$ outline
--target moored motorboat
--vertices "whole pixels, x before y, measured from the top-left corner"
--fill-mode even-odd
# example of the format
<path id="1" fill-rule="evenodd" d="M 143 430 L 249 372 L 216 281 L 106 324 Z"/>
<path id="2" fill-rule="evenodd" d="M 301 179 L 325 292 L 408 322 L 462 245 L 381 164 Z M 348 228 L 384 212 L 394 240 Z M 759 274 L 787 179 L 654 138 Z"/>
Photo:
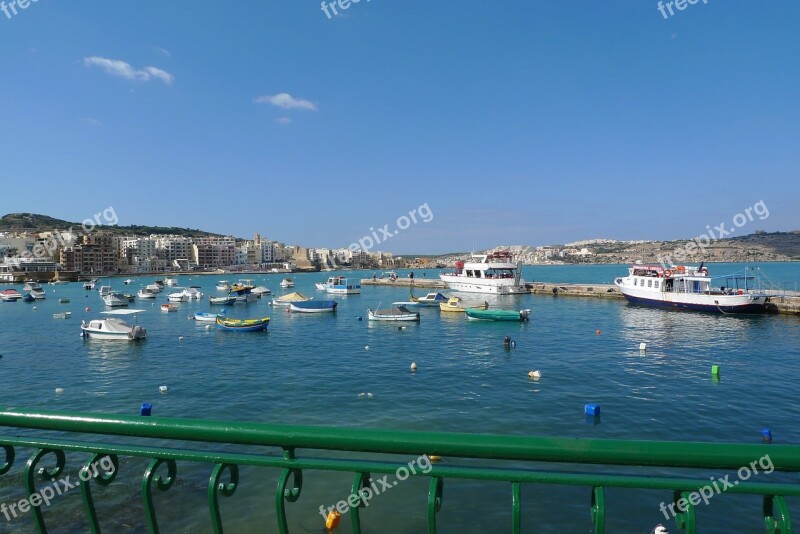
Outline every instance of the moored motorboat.
<path id="1" fill-rule="evenodd" d="M 183 294 L 187 296 L 189 300 L 199 300 L 203 297 L 203 293 L 200 290 L 200 286 L 192 286 L 183 290 Z"/>
<path id="2" fill-rule="evenodd" d="M 125 285 L 128 285 L 134 282 L 133 281 L 132 279 L 127 279 L 123 281 L 124 286 Z"/>
<path id="3" fill-rule="evenodd" d="M 178 286 L 178 281 L 176 277 L 172 276 L 166 276 L 164 280 L 164 284 L 167 286 L 173 287 Z"/>
<path id="4" fill-rule="evenodd" d="M 56 279 L 49 282 L 48 281 L 48 285 L 66 285 L 70 283 L 69 281 L 61 280 Z"/>
<path id="5" fill-rule="evenodd" d="M 137 292 L 137 296 L 141 299 L 155 299 L 157 296 L 158 292 L 154 291 L 148 287 L 149 288 L 144 288 L 140 290 Z"/>
<path id="6" fill-rule="evenodd" d="M 492 321 L 515 321 L 517 322 L 529 320 L 531 309 L 511 310 L 494 309 L 466 308 L 465 312 L 468 319 Z"/>
<path id="7" fill-rule="evenodd" d="M 746 269 L 743 273 L 738 273 L 711 278 L 707 269 L 702 262 L 698 268 L 683 265 L 668 267 L 657 265 L 635 264 L 630 267 L 628 276 L 616 278 L 615 284 L 629 302 L 652 307 L 705 311 L 719 313 L 760 313 L 765 310 L 767 295 L 759 287 L 758 279 Z M 712 281 L 717 281 L 720 285 L 712 288 Z"/>
<path id="8" fill-rule="evenodd" d="M 288 288 L 292 288 L 296 285 L 292 279 L 287 277 L 282 280 L 280 284 L 280 287 L 285 289 Z"/>
<path id="9" fill-rule="evenodd" d="M 90 320 L 89 324 L 82 320 L 81 328 L 82 336 L 85 338 L 108 340 L 121 340 L 130 341 L 146 338 L 146 330 L 142 327 L 138 325 L 131 325 L 116 317 L 111 317 L 107 318 Z M 117 310 L 108 312 L 101 312 L 107 315 L 134 315 L 144 312 L 144 310 Z"/>
<path id="10" fill-rule="evenodd" d="M 129 299 L 124 295 L 120 293 L 114 292 L 110 292 L 102 297 L 103 300 L 106 306 L 113 307 L 126 307 L 129 303 Z"/>
<path id="11" fill-rule="evenodd" d="M 179 308 L 178 305 L 169 303 L 165 303 L 160 306 L 162 312 L 177 312 L 178 308 Z"/>
<path id="12" fill-rule="evenodd" d="M 145 289 L 147 289 L 152 292 L 157 294 L 161 292 L 163 286 L 153 283 L 155 284 L 148 284 Z"/>
<path id="13" fill-rule="evenodd" d="M 109 285 L 102 285 L 98 290 L 101 297 L 104 297 L 112 292 L 112 287 Z"/>
<path id="14" fill-rule="evenodd" d="M 521 265 L 513 262 L 512 254 L 507 251 L 500 251 L 495 253 L 478 255 L 473 254 L 471 262 L 456 261 L 454 272 L 440 274 L 441 280 L 445 282 L 450 289 L 465 292 L 499 294 L 521 294 L 530 292 L 521 276 Z"/>
<path id="15" fill-rule="evenodd" d="M 215 287 L 217 291 L 228 291 L 230 290 L 230 286 L 228 281 L 226 280 L 220 280 Z"/>
<path id="16" fill-rule="evenodd" d="M 0 300 L 4 302 L 15 302 L 24 296 L 15 289 L 6 289 L 0 292 Z"/>
<path id="17" fill-rule="evenodd" d="M 439 303 L 440 311 L 445 312 L 465 312 L 465 307 L 461 304 L 463 300 L 459 297 L 452 297 L 446 302 Z"/>
<path id="18" fill-rule="evenodd" d="M 29 292 L 35 289 L 41 289 L 41 285 L 37 282 L 33 281 L 26 281 L 23 287 L 23 290 Z"/>
<path id="19" fill-rule="evenodd" d="M 442 294 L 438 292 L 429 292 L 426 296 L 422 297 L 416 297 L 412 295 L 410 298 L 410 300 L 418 305 L 423 306 L 427 306 L 434 307 L 447 302 L 448 298 Z"/>
<path id="20" fill-rule="evenodd" d="M 92 279 L 86 282 L 85 282 L 83 286 L 85 290 L 93 290 L 95 287 L 97 280 L 98 279 Z"/>
<path id="21" fill-rule="evenodd" d="M 41 287 L 37 288 L 32 288 L 28 294 L 35 300 L 43 300 L 46 298 L 46 294 L 44 290 Z"/>
<path id="22" fill-rule="evenodd" d="M 185 294 L 182 292 L 177 292 L 175 293 L 171 293 L 167 295 L 169 302 L 187 302 L 189 301 L 189 297 Z"/>
<path id="23" fill-rule="evenodd" d="M 299 302 L 312 300 L 311 297 L 304 297 L 301 293 L 297 292 L 293 292 L 276 298 L 273 298 L 272 302 L 273 306 L 287 306 L 293 302 Z"/>
<path id="24" fill-rule="evenodd" d="M 71 317 L 72 313 L 68 311 L 64 312 L 54 313 L 53 316 L 54 319 L 66 319 Z"/>
<path id="25" fill-rule="evenodd" d="M 219 312 L 221 313 L 201 312 L 196 312 L 193 317 L 195 321 L 202 322 L 216 322 L 217 316 L 224 316 L 225 311 L 224 309 Z"/>
<path id="26" fill-rule="evenodd" d="M 222 316 L 218 316 L 216 319 L 216 324 L 218 329 L 229 331 L 250 332 L 263 331 L 267 329 L 270 318 L 268 317 L 249 319 L 235 319 Z"/>
<path id="27" fill-rule="evenodd" d="M 252 293 L 257 295 L 259 299 L 262 295 L 267 295 L 271 294 L 271 290 L 268 288 L 264 286 L 257 286 L 252 289 Z"/>
<path id="28" fill-rule="evenodd" d="M 326 290 L 326 284 L 322 282 L 317 282 L 316 284 L 315 282 L 315 287 L 317 290 L 324 291 Z"/>
<path id="29" fill-rule="evenodd" d="M 332 294 L 360 294 L 361 290 L 360 280 L 351 280 L 342 276 L 336 276 L 334 277 L 330 277 L 323 285 L 326 292 Z"/>
<path id="30" fill-rule="evenodd" d="M 215 305 L 233 305 L 236 300 L 234 297 L 215 297 L 209 296 L 209 300 L 210 304 Z"/>
<path id="31" fill-rule="evenodd" d="M 390 308 L 373 310 L 368 307 L 368 316 L 369 320 L 380 321 L 420 321 L 420 314 L 417 312 L 413 312 L 403 306 L 397 306 Z"/>
<path id="32" fill-rule="evenodd" d="M 289 312 L 306 313 L 318 313 L 335 312 L 338 304 L 335 300 L 308 300 L 304 301 L 294 301 L 289 303 Z"/>

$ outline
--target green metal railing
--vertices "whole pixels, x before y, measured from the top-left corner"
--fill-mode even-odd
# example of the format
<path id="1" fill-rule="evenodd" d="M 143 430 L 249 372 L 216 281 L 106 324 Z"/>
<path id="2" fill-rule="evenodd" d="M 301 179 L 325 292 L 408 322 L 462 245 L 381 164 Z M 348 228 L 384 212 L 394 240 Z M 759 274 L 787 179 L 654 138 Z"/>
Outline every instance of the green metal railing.
<path id="1" fill-rule="evenodd" d="M 119 457 L 141 457 L 151 460 L 142 477 L 141 488 L 145 519 L 150 532 L 159 532 L 154 505 L 154 487 L 165 492 L 176 482 L 178 461 L 209 463 L 212 467 L 207 487 L 208 508 L 215 533 L 224 532 L 219 497 L 232 497 L 239 483 L 239 466 L 274 467 L 281 470 L 275 496 L 278 532 L 288 533 L 286 504 L 296 502 L 302 494 L 304 475 L 311 471 L 353 472 L 352 495 L 366 488 L 373 474 L 396 474 L 405 462 L 305 457 L 297 454 L 299 449 L 423 456 L 447 456 L 449 465 L 434 464 L 408 475 L 429 478 L 427 516 L 428 532 L 436 532 L 437 515 L 442 506 L 445 479 L 465 479 L 511 483 L 511 531 L 521 532 L 522 484 L 580 486 L 588 488 L 589 511 L 596 533 L 604 533 L 606 511 L 605 488 L 627 488 L 665 490 L 670 495 L 678 527 L 693 534 L 697 528 L 693 494 L 710 485 L 708 476 L 689 478 L 647 476 L 655 468 L 679 468 L 737 470 L 767 456 L 775 471 L 800 473 L 800 446 L 581 439 L 356 429 L 53 412 L 0 411 L 0 426 L 26 430 L 23 436 L 0 435 L 0 446 L 5 454 L 0 476 L 12 470 L 18 448 L 34 450 L 24 467 L 24 480 L 34 522 L 39 532 L 48 532 L 40 505 L 34 502 L 38 482 L 49 482 L 59 477 L 65 469 L 67 453 L 88 453 L 80 473 L 84 512 L 92 533 L 101 532 L 92 494 L 92 485 L 107 486 L 113 482 L 120 468 Z M 774 483 L 761 476 L 758 481 L 744 481 L 726 488 L 724 493 L 762 495 L 765 531 L 784 534 L 793 532 L 786 497 L 800 496 L 800 484 Z M 262 453 L 197 450 L 30 437 L 31 430 L 127 437 L 138 443 L 148 439 L 219 444 L 279 447 L 284 454 L 271 456 Z M 642 474 L 581 473 L 573 470 L 581 465 L 638 466 Z M 500 461 L 568 463 L 573 471 L 543 470 L 537 466 L 505 468 Z M 349 510 L 352 532 L 361 532 L 361 505 L 356 504 Z M 455 465 L 454 458 L 496 460 L 498 466 Z M 56 463 L 54 467 L 39 467 L 47 459 Z"/>

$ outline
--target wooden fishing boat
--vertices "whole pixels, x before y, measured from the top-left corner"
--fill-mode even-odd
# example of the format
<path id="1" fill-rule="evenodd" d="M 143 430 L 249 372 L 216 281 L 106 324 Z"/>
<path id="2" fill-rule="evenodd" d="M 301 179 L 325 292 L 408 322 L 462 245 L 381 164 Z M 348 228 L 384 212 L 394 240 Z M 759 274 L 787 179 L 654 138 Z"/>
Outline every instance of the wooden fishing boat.
<path id="1" fill-rule="evenodd" d="M 404 306 L 395 306 L 395 307 L 384 309 L 377 309 L 373 311 L 372 309 L 368 308 L 368 316 L 369 320 L 378 321 L 420 321 L 420 314 L 417 312 L 413 312 Z"/>
<path id="2" fill-rule="evenodd" d="M 519 322 L 528 320 L 531 312 L 531 309 L 524 309 L 515 311 L 511 310 L 491 309 L 467 308 L 465 312 L 468 318 L 471 319 L 493 321 L 515 321 Z"/>
<path id="3" fill-rule="evenodd" d="M 237 319 L 229 318 L 219 315 L 216 319 L 217 328 L 228 331 L 251 332 L 268 330 L 267 329 L 270 318 L 268 317 L 249 319 Z"/>
<path id="4" fill-rule="evenodd" d="M 338 304 L 335 300 L 310 300 L 306 301 L 300 301 L 290 302 L 289 307 L 289 312 L 306 313 L 320 313 L 335 312 Z"/>

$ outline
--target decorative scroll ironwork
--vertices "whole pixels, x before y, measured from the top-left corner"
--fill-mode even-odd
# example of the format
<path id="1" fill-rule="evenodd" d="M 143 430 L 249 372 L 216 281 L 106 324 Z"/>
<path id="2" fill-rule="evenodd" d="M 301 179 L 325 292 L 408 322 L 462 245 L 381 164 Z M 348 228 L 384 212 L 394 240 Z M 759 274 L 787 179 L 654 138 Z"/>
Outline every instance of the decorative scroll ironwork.
<path id="1" fill-rule="evenodd" d="M 282 534 L 288 534 L 289 531 L 286 517 L 285 502 L 293 503 L 298 500 L 302 491 L 303 477 L 301 469 L 289 468 L 284 468 L 281 472 L 278 483 L 276 495 L 276 509 L 279 531 Z M 294 448 L 288 448 L 284 450 L 284 459 L 289 460 L 295 460 Z M 286 487 L 290 478 L 292 478 L 293 484 L 291 488 Z"/>
<path id="2" fill-rule="evenodd" d="M 28 500 L 32 505 L 31 510 L 38 532 L 45 534 L 47 530 L 41 510 L 40 505 L 35 505 L 34 500 L 34 495 L 38 495 L 41 504 L 41 497 L 36 487 L 35 477 L 38 475 L 40 480 L 58 484 L 57 478 L 63 472 L 65 464 L 65 454 L 63 450 L 57 449 L 38 449 L 30 458 L 26 463 L 25 474 L 25 483 L 28 496 Z M 40 461 L 49 454 L 55 455 L 56 461 L 56 465 L 52 470 L 45 467 L 37 467 Z M 70 485 L 69 475 L 64 480 Z"/>
<path id="3" fill-rule="evenodd" d="M 428 530 L 429 534 L 435 534 L 437 529 L 436 524 L 436 515 L 440 510 L 442 505 L 443 485 L 443 479 L 440 477 L 432 477 L 430 482 L 428 496 Z"/>
<path id="4" fill-rule="evenodd" d="M 84 511 L 87 517 L 92 534 L 100 534 L 100 529 L 93 498 L 91 490 L 91 480 L 96 481 L 99 486 L 108 486 L 116 478 L 119 467 L 119 460 L 117 455 L 93 454 L 80 470 L 79 475 L 81 482 L 81 489 L 83 500 Z M 104 458 L 109 458 L 112 464 L 110 470 L 96 468 Z"/>
<path id="5" fill-rule="evenodd" d="M 233 495 L 237 488 L 239 480 L 239 469 L 237 464 L 216 464 L 209 479 L 208 488 L 208 498 L 211 515 L 212 524 L 215 534 L 222 534 L 223 530 L 221 516 L 219 508 L 219 494 L 225 497 L 229 497 Z M 220 482 L 225 471 L 229 471 L 230 481 L 226 483 Z"/>
<path id="6" fill-rule="evenodd" d="M 174 483 L 177 473 L 177 469 L 176 462 L 171 459 L 166 459 L 158 458 L 151 461 L 144 474 L 142 481 L 142 492 L 147 523 L 149 530 L 152 534 L 159 534 L 159 529 L 153 504 L 152 493 L 152 485 L 154 476 L 158 490 L 167 491 Z M 162 464 L 167 465 L 167 473 L 166 477 L 156 472 Z"/>

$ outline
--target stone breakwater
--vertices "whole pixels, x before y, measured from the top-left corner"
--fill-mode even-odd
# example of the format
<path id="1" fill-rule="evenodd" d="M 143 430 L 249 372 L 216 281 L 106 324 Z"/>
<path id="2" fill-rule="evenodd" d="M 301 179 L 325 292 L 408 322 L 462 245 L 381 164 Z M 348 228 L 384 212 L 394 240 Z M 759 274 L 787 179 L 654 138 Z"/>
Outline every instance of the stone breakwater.
<path id="1" fill-rule="evenodd" d="M 624 300 L 623 296 L 615 285 L 609 284 L 572 284 L 535 282 L 526 284 L 531 294 L 540 296 L 561 297 L 577 297 L 602 298 Z M 369 285 L 407 287 L 436 289 L 446 289 L 446 285 L 440 280 L 423 278 L 417 279 L 399 278 L 393 281 L 386 279 L 380 279 L 374 280 L 370 278 L 361 280 L 362 285 Z M 788 294 L 780 296 L 770 296 L 767 305 L 767 313 L 796 315 L 800 314 L 800 295 Z"/>

